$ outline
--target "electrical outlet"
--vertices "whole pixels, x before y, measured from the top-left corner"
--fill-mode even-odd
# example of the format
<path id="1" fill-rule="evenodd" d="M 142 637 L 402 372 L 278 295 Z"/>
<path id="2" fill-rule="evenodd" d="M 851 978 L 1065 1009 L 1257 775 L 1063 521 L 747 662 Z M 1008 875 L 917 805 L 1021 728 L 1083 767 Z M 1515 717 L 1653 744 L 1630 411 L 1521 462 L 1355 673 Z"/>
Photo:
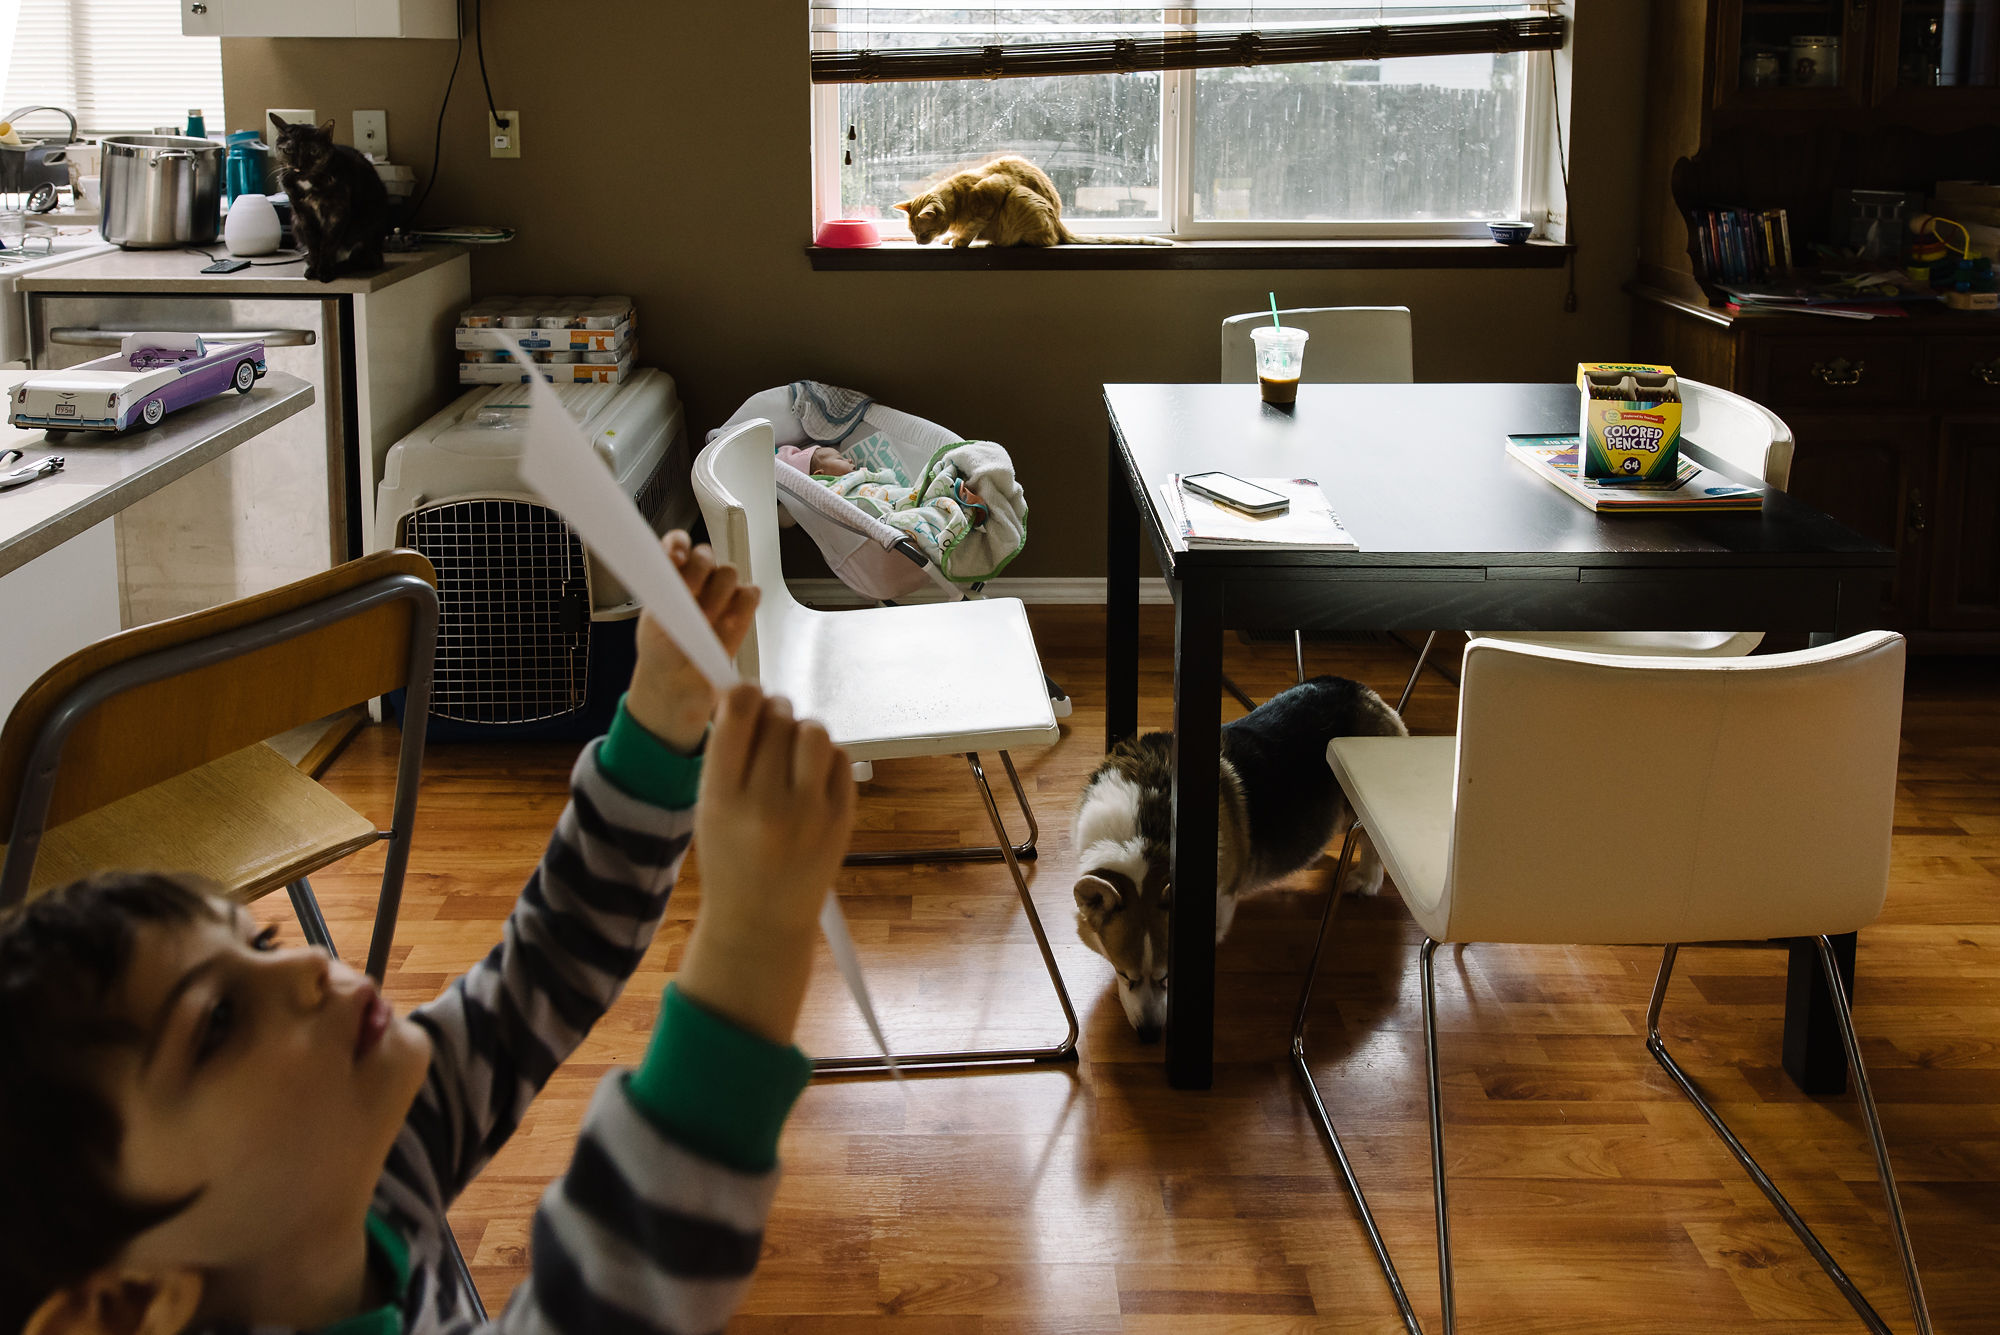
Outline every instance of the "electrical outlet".
<path id="1" fill-rule="evenodd" d="M 352 113 L 353 127 L 352 145 L 358 150 L 371 156 L 378 162 L 386 162 L 390 158 L 386 124 L 386 112 L 379 110 L 357 111 Z"/>
<path id="2" fill-rule="evenodd" d="M 497 109 L 489 113 L 488 125 L 490 152 L 492 158 L 520 158 L 520 114 L 517 110 Z M 503 120 L 507 122 L 504 128 L 499 122 Z"/>
<path id="3" fill-rule="evenodd" d="M 275 146 L 277 131 L 271 120 L 271 116 L 280 116 L 288 123 L 298 123 L 317 124 L 317 113 L 311 109 L 281 109 L 267 109 L 262 129 L 264 141 L 269 145 Z"/>

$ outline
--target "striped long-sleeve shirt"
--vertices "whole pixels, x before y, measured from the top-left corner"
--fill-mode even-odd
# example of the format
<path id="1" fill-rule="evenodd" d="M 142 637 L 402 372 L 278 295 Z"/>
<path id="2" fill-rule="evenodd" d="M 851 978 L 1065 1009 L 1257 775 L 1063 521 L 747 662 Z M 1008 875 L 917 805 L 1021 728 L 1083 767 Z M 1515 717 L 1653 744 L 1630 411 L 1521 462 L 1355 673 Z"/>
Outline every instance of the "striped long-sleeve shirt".
<path id="1" fill-rule="evenodd" d="M 648 788 L 610 758 L 652 746 L 621 709 L 609 741 L 586 749 L 572 773 L 572 798 L 491 953 L 413 1016 L 433 1040 L 431 1068 L 379 1180 L 368 1225 L 371 1263 L 385 1268 L 398 1301 L 327 1328 L 343 1335 L 471 1331 L 665 1335 L 720 1330 L 750 1283 L 776 1182 L 776 1131 L 810 1071 L 802 1053 L 756 1040 L 669 990 L 641 1082 L 617 1073 L 603 1081 L 589 1107 L 569 1169 L 546 1191 L 533 1220 L 530 1275 L 503 1313 L 482 1326 L 473 1315 L 446 1248 L 446 1210 L 516 1128 L 533 1097 L 618 996 L 654 935 L 691 835 L 694 762 Z M 680 808 L 658 805 L 661 789 L 682 794 Z"/>

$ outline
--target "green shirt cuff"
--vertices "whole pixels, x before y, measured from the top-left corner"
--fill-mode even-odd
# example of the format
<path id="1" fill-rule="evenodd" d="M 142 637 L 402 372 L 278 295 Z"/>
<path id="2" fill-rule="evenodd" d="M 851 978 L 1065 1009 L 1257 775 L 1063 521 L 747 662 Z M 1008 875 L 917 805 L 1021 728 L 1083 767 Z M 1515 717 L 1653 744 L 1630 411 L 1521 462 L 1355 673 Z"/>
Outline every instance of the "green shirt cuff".
<path id="1" fill-rule="evenodd" d="M 668 986 L 648 1052 L 626 1083 L 627 1095 L 644 1116 L 685 1148 L 724 1166 L 745 1172 L 767 1172 L 776 1165 L 779 1135 L 793 1105 L 811 1077 L 811 1063 L 796 1046 L 780 1046 L 752 1035 L 683 996 L 677 986 Z"/>
<path id="2" fill-rule="evenodd" d="M 630 715 L 622 696 L 608 732 L 598 750 L 598 765 L 617 788 L 640 801 L 668 810 L 686 810 L 694 805 L 698 791 L 701 771 L 701 755 L 681 753 L 650 733 Z"/>

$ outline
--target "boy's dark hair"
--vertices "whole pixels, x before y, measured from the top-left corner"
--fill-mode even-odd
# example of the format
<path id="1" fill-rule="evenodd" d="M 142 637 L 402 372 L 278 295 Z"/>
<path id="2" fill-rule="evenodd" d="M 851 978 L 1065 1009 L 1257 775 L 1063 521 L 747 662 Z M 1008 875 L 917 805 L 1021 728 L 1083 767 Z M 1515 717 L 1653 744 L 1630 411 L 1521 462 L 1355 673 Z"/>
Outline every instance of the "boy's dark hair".
<path id="1" fill-rule="evenodd" d="M 78 1283 L 114 1259 L 132 1238 L 184 1208 L 193 1199 L 150 1203 L 125 1199 L 114 1186 L 124 1126 L 97 1074 L 105 1048 L 137 1041 L 137 1027 L 111 1011 L 110 1000 L 129 966 L 135 929 L 141 923 L 186 923 L 213 916 L 214 908 L 194 881 L 152 873 L 102 873 L 50 892 L 21 909 L 0 915 L 0 1148 L 7 1166 L 0 1176 L 0 1332 L 18 1332 L 48 1295 Z"/>

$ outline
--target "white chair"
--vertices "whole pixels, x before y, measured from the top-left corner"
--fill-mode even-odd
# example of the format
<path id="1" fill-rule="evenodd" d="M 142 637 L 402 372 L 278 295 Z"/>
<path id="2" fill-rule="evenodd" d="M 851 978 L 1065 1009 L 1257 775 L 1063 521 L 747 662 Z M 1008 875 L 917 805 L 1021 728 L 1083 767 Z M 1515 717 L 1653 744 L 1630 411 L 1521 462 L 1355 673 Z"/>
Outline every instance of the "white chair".
<path id="1" fill-rule="evenodd" d="M 1762 479 L 1772 490 L 1785 491 L 1795 445 L 1789 426 L 1774 413 L 1744 396 L 1682 377 L 1683 437 L 1737 471 Z M 1482 638 L 1624 655 L 1733 657 L 1750 654 L 1763 642 L 1760 631 L 1578 631 L 1574 632 L 1476 632 Z M 1435 632 L 1426 642 L 1401 698 L 1406 703 L 1435 637 Z"/>
<path id="2" fill-rule="evenodd" d="M 1414 380 L 1412 318 L 1407 306 L 1298 308 L 1279 311 L 1282 324 L 1306 330 L 1309 336 L 1301 381 L 1308 383 L 1409 383 Z M 1264 309 L 1224 318 L 1221 328 L 1220 378 L 1221 383 L 1256 383 L 1253 329 L 1270 321 L 1272 312 Z M 1296 680 L 1305 681 L 1302 633 L 1294 631 Z M 1223 685 L 1248 709 L 1253 702 L 1225 676 Z"/>
<path id="3" fill-rule="evenodd" d="M 770 693 L 788 696 L 800 717 L 817 717 L 855 762 L 964 753 L 997 837 L 995 846 L 849 855 L 849 863 L 1003 860 L 1010 872 L 1067 1022 L 1067 1036 L 1053 1047 L 897 1054 L 903 1070 L 978 1067 L 1066 1060 L 1074 1054 L 1079 1024 L 1018 861 L 1033 856 L 1038 830 L 1008 748 L 1055 743 L 1060 734 L 1023 604 L 1017 599 L 991 599 L 820 612 L 797 603 L 785 584 L 780 557 L 773 426 L 754 418 L 706 445 L 694 461 L 692 479 L 717 555 L 763 591 L 754 626 L 737 658 L 738 669 Z M 979 759 L 980 750 L 998 750 L 1030 829 L 1023 845 L 1011 844 Z M 887 1070 L 878 1056 L 819 1058 L 815 1069 L 849 1074 Z"/>
<path id="4" fill-rule="evenodd" d="M 1659 1032 L 1659 1015 L 1679 943 L 1815 937 L 1885 1194 L 1918 1331 L 1931 1329 L 1895 1182 L 1829 936 L 1854 931 L 1877 918 L 1887 892 L 1906 645 L 1899 635 L 1872 631 L 1829 646 L 1754 658 L 1610 656 L 1475 638 L 1464 656 L 1457 737 L 1335 739 L 1328 759 L 1355 811 L 1306 981 L 1292 1039 L 1295 1071 L 1360 1211 L 1409 1331 L 1419 1328 L 1312 1076 L 1304 1049 L 1307 1003 L 1357 832 L 1365 829 L 1426 938 L 1420 952 L 1441 1292 L 1446 1335 L 1455 1328 L 1433 992 L 1433 953 L 1441 942 L 1663 944 L 1666 950 L 1647 1013 L 1647 1046 L 1875 1331 L 1888 1328 L 1669 1055 Z"/>
<path id="5" fill-rule="evenodd" d="M 1306 330 L 1309 336 L 1301 380 L 1310 383 L 1410 383 L 1413 379 L 1412 313 L 1405 306 L 1300 308 L 1279 311 L 1282 324 Z M 1222 322 L 1220 380 L 1225 383 L 1254 383 L 1257 379 L 1251 330 L 1271 320 L 1269 309 L 1226 317 Z"/>

